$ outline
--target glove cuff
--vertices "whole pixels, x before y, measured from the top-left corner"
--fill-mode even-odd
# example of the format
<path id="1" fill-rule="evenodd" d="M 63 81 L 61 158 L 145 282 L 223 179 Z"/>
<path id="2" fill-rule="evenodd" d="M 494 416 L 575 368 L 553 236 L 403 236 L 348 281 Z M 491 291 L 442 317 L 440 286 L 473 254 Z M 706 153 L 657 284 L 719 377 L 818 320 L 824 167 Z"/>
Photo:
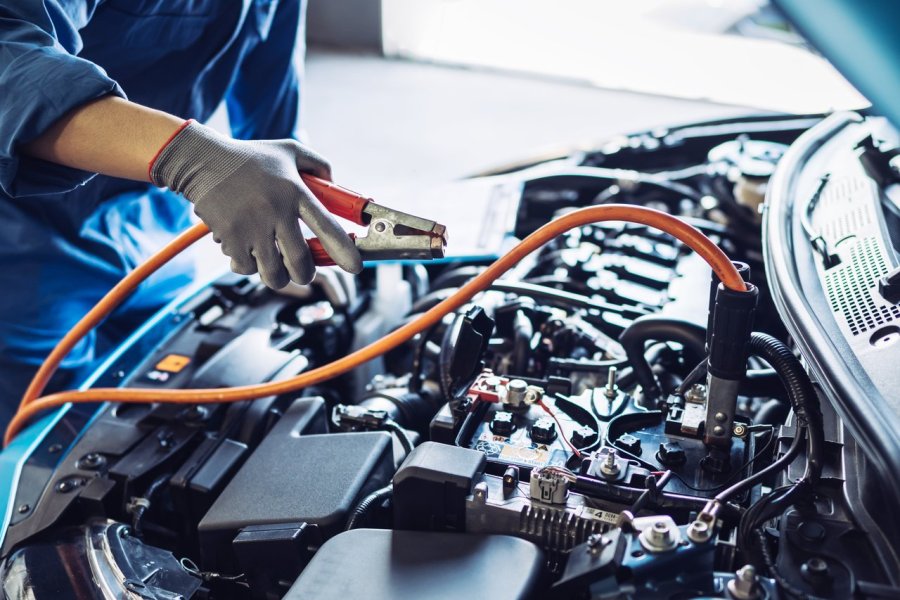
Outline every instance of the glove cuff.
<path id="1" fill-rule="evenodd" d="M 185 196 L 190 202 L 196 202 L 204 196 L 224 178 L 231 174 L 249 158 L 249 151 L 233 140 L 193 120 L 188 120 L 179 128 L 159 151 L 149 166 L 149 176 L 152 183 L 160 187 L 166 187 Z"/>

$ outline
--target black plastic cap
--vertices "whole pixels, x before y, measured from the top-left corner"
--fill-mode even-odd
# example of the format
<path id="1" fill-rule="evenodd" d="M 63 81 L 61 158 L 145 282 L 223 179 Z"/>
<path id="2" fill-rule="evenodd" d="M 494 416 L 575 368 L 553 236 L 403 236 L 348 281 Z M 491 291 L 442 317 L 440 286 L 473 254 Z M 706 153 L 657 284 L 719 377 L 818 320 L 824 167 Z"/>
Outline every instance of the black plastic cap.
<path id="1" fill-rule="evenodd" d="M 722 379 L 739 380 L 743 378 L 746 371 L 746 363 L 748 355 L 748 346 L 753 326 L 753 319 L 758 300 L 758 288 L 747 282 L 748 291 L 736 291 L 726 288 L 723 284 L 719 284 L 716 297 L 712 326 L 709 331 L 709 373 Z"/>
<path id="2" fill-rule="evenodd" d="M 714 270 L 711 275 L 709 295 L 709 306 L 707 326 L 706 345 L 707 352 L 710 348 L 710 337 L 712 333 L 715 308 L 715 302 L 718 289 L 721 281 Z M 750 282 L 751 270 L 749 264 L 739 261 L 731 261 L 741 277 L 746 282 Z"/>

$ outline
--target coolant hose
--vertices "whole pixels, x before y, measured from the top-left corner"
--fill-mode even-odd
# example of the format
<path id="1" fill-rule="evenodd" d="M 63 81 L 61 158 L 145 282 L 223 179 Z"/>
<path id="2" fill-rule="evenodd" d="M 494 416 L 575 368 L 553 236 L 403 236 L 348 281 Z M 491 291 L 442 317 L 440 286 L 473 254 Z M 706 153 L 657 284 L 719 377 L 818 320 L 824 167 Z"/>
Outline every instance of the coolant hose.
<path id="1" fill-rule="evenodd" d="M 701 326 L 684 320 L 648 315 L 637 319 L 626 328 L 618 338 L 633 369 L 635 377 L 642 388 L 644 395 L 649 399 L 658 399 L 663 392 L 645 356 L 646 343 L 651 341 L 662 342 L 675 342 L 683 345 L 686 351 L 694 355 L 695 360 L 705 356 L 706 330 Z"/>
<path id="2" fill-rule="evenodd" d="M 269 383 L 228 388 L 158 390 L 127 388 L 95 388 L 82 391 L 66 391 L 38 398 L 62 360 L 76 343 L 132 293 L 144 279 L 208 232 L 208 228 L 202 223 L 191 227 L 121 281 L 64 337 L 41 367 L 7 429 L 3 443 L 8 444 L 32 417 L 43 411 L 70 403 L 109 402 L 143 403 L 162 402 L 187 404 L 233 402 L 289 393 L 314 385 L 341 375 L 395 348 L 441 321 L 443 317 L 460 308 L 527 256 L 548 242 L 574 228 L 605 221 L 632 222 L 659 229 L 682 241 L 708 263 L 726 287 L 736 291 L 746 291 L 745 283 L 729 259 L 719 247 L 696 228 L 674 216 L 652 209 L 632 205 L 611 204 L 584 208 L 567 213 L 543 225 L 450 296 L 417 318 L 405 324 L 376 341 L 339 359 L 291 378 Z"/>
<path id="3" fill-rule="evenodd" d="M 779 376 L 786 390 L 787 395 L 797 419 L 798 427 L 807 428 L 807 457 L 811 482 L 817 481 L 822 471 L 824 452 L 824 424 L 818 398 L 811 382 L 801 363 L 785 344 L 773 336 L 755 331 L 751 336 L 749 346 L 749 353 L 765 360 Z"/>

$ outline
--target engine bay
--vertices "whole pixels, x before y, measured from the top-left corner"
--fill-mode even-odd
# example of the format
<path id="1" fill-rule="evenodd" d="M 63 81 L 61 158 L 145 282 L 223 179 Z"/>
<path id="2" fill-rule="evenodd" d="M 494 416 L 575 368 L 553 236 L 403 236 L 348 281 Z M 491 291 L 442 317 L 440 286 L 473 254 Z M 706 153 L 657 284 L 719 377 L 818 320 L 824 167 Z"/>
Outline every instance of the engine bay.
<path id="1" fill-rule="evenodd" d="M 2 544 L 7 598 L 461 598 L 476 594 L 494 598 L 673 598 L 896 597 L 897 557 L 873 531 L 869 485 L 857 485 L 867 461 L 805 368 L 772 294 L 761 231 L 767 186 L 790 145 L 822 119 L 812 116 L 734 119 L 623 136 L 595 149 L 482 175 L 477 179 L 520 190 L 513 235 L 522 240 L 546 222 L 579 208 L 615 203 L 653 208 L 684 220 L 722 247 L 754 293 L 752 307 L 730 299 L 704 259 L 682 242 L 648 225 L 609 221 L 575 228 L 534 252 L 471 301 L 407 343 L 340 376 L 296 393 L 225 404 L 135 404 L 73 405 L 46 420 L 21 463 Z M 396 263 L 371 266 L 358 276 L 323 268 L 311 286 L 272 291 L 253 278 L 226 275 L 160 313 L 124 344 L 86 386 L 167 389 L 222 388 L 276 381 L 331 363 L 421 316 L 484 271 L 487 259 L 451 259 L 438 263 Z"/>

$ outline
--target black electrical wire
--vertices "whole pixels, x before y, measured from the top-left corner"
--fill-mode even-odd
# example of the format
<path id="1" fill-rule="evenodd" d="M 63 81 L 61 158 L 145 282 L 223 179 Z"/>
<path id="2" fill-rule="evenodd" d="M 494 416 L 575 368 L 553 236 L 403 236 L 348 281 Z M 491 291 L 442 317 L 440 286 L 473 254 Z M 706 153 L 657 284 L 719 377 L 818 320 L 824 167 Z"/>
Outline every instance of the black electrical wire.
<path id="1" fill-rule="evenodd" d="M 674 395 L 682 396 L 694 385 L 703 381 L 706 376 L 708 369 L 708 358 L 704 358 L 684 379 L 677 389 Z"/>
<path id="2" fill-rule="evenodd" d="M 727 486 L 742 473 L 751 466 L 759 459 L 763 457 L 768 450 L 773 446 L 776 438 L 773 427 L 768 428 L 769 434 L 762 448 L 755 452 L 753 456 L 737 469 L 732 474 L 729 478 L 721 484 L 717 486 L 709 488 L 702 488 L 696 487 L 686 481 L 683 477 L 678 474 L 673 473 L 673 476 L 681 482 L 686 487 L 694 491 L 705 493 L 717 492 Z"/>
<path id="3" fill-rule="evenodd" d="M 672 470 L 667 470 L 657 479 L 653 479 L 647 480 L 652 483 L 648 487 L 631 506 L 629 510 L 632 514 L 637 514 L 646 504 L 652 497 L 661 492 L 673 476 Z"/>
<path id="4" fill-rule="evenodd" d="M 806 432 L 806 428 L 799 428 L 787 452 L 781 457 L 762 470 L 734 484 L 717 494 L 714 499 L 720 503 L 741 492 L 752 487 L 765 479 L 772 474 L 785 469 L 790 465 L 800 452 L 802 442 Z"/>
<path id="5" fill-rule="evenodd" d="M 824 457 L 824 423 L 817 395 L 808 376 L 800 362 L 783 342 L 767 334 L 755 332 L 751 335 L 749 350 L 752 355 L 758 356 L 768 362 L 780 378 L 787 392 L 788 399 L 796 416 L 799 427 L 806 430 L 807 444 L 808 475 L 811 482 L 815 483 L 821 475 Z"/>
<path id="6" fill-rule="evenodd" d="M 414 447 L 412 440 L 406 430 L 393 420 L 388 420 L 383 423 L 382 427 L 386 430 L 396 435 L 407 456 L 413 451 Z"/>
<path id="7" fill-rule="evenodd" d="M 588 496 L 621 504 L 631 504 L 637 501 L 647 489 L 630 487 L 608 482 L 595 478 L 578 475 L 573 483 L 573 490 Z M 693 510 L 700 511 L 706 506 L 707 500 L 700 497 L 661 491 L 647 500 L 647 505 L 660 510 Z M 743 511 L 740 507 L 729 503 L 723 503 L 721 507 L 723 511 L 720 515 L 723 519 L 736 521 Z"/>
<path id="8" fill-rule="evenodd" d="M 392 483 L 375 491 L 363 498 L 355 508 L 346 525 L 345 530 L 350 530 L 358 527 L 364 524 L 372 510 L 380 506 L 387 500 L 392 497 L 393 491 Z"/>
<path id="9" fill-rule="evenodd" d="M 153 480 L 139 499 L 146 501 L 141 503 L 134 505 L 132 527 L 135 536 L 140 537 L 142 534 L 143 520 L 152 503 L 162 488 L 170 481 L 172 474 L 167 472 Z"/>
<path id="10" fill-rule="evenodd" d="M 473 436 L 478 424 L 482 422 L 491 404 L 483 401 L 476 400 L 463 420 L 454 442 L 457 447 L 467 447 Z"/>

